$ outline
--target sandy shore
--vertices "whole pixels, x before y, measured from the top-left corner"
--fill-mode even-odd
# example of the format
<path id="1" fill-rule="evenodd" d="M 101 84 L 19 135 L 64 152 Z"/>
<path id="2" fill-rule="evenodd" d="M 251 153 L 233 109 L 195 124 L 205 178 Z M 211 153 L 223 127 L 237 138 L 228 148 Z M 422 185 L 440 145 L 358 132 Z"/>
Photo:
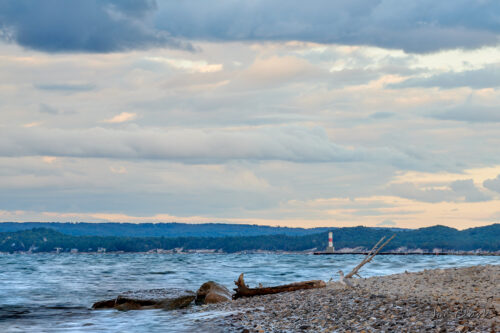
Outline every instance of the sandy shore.
<path id="1" fill-rule="evenodd" d="M 200 311 L 228 311 L 229 315 L 205 323 L 214 331 L 235 332 L 500 332 L 500 265 L 463 268 L 428 270 L 416 273 L 407 273 L 364 279 L 355 279 L 356 287 L 349 289 L 337 282 L 328 283 L 327 288 L 300 291 L 242 299 L 217 305 L 204 306 Z"/>

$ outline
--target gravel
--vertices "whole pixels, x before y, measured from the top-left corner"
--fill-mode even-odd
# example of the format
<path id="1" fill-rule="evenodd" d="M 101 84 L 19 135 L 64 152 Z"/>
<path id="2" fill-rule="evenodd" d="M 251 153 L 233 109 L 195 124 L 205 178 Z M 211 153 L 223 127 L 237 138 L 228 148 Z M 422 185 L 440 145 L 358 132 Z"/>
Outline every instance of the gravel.
<path id="1" fill-rule="evenodd" d="M 225 315 L 203 321 L 202 326 L 209 327 L 211 331 L 234 332 L 431 332 L 500 332 L 500 266 L 496 265 L 472 266 L 474 267 L 430 270 L 414 273 L 407 273 L 378 277 L 354 279 L 355 288 L 347 288 L 336 281 L 328 283 L 326 288 L 291 292 L 240 299 L 230 302 L 200 307 L 195 312 L 222 311 Z"/>

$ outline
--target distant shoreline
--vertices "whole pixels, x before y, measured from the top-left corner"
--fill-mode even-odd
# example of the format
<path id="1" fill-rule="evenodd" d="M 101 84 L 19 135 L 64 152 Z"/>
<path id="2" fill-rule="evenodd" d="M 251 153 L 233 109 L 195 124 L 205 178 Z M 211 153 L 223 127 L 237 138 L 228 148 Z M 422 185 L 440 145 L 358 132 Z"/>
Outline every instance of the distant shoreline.
<path id="1" fill-rule="evenodd" d="M 154 236 L 115 236 L 73 235 L 49 228 L 35 228 L 31 229 L 0 233 L 0 252 L 14 253 L 57 252 L 92 252 L 163 253 L 167 254 L 172 253 L 316 253 L 321 254 L 326 252 L 330 232 L 300 235 L 289 235 L 285 234 L 211 237 L 201 236 L 178 237 Z M 461 231 L 440 226 L 410 231 L 398 231 L 357 227 L 336 229 L 332 232 L 334 252 L 340 254 L 365 254 L 378 241 L 383 237 L 397 236 L 384 248 L 384 253 L 397 255 L 416 254 L 432 255 L 469 254 L 500 255 L 500 223 L 486 227 L 482 227 Z"/>
<path id="2" fill-rule="evenodd" d="M 198 252 L 194 251 L 190 252 L 178 252 L 174 253 L 165 251 L 166 252 L 127 252 L 123 251 L 101 252 L 55 252 L 15 252 L 11 253 L 7 252 L 0 252 L 0 255 L 40 255 L 44 254 L 65 255 L 82 255 L 86 254 L 97 255 L 116 255 L 125 254 L 162 255 L 224 255 L 261 254 L 284 255 L 318 255 L 317 253 L 309 252 L 298 252 L 276 251 L 245 251 L 228 253 L 224 252 L 210 252 L 202 251 Z M 403 253 L 396 253 L 383 252 L 376 255 L 389 256 L 404 256 L 408 255 L 413 256 L 490 256 L 500 256 L 500 252 L 491 253 L 487 252 L 473 253 L 457 253 L 453 252 L 439 253 L 419 253 L 415 252 Z M 332 256 L 339 255 L 366 255 L 368 252 L 339 252 L 335 253 L 322 253 L 319 255 L 328 255 Z"/>

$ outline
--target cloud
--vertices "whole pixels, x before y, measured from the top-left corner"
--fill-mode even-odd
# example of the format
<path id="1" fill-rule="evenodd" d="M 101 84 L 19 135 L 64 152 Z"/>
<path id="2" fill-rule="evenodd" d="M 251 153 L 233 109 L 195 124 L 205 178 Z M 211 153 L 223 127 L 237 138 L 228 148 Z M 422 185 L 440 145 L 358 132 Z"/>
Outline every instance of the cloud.
<path id="1" fill-rule="evenodd" d="M 43 156 L 42 159 L 44 163 L 50 164 L 54 163 L 57 159 L 56 157 L 50 156 Z"/>
<path id="2" fill-rule="evenodd" d="M 146 57 L 145 60 L 150 61 L 169 64 L 168 65 L 177 69 L 181 69 L 190 72 L 209 73 L 221 71 L 223 68 L 223 64 L 210 64 L 203 60 L 197 61 L 190 60 L 186 59 L 175 59 L 160 57 Z"/>
<path id="3" fill-rule="evenodd" d="M 400 183 L 391 185 L 390 190 L 391 193 L 400 197 L 404 198 L 411 199 L 423 202 L 434 202 L 432 203 L 447 201 L 452 201 L 454 197 L 452 192 L 448 189 L 421 189 L 414 184 L 410 183 Z"/>
<path id="4" fill-rule="evenodd" d="M 459 48 L 477 48 L 488 45 L 494 46 L 498 44 L 499 27 L 496 13 L 500 12 L 500 5 L 497 1 L 449 0 L 437 1 L 425 0 L 408 0 L 403 3 L 397 0 L 372 1 L 368 0 L 317 0 L 312 3 L 297 0 L 247 1 L 222 0 L 209 2 L 202 0 L 164 0 L 160 1 L 144 0 L 113 1 L 109 0 L 75 0 L 71 2 L 60 0 L 33 1 L 25 0 L 0 0 L 0 36 L 28 48 L 49 52 L 111 52 L 154 47 L 167 47 L 193 49 L 189 44 L 179 40 L 234 41 L 304 41 L 331 44 L 368 45 L 420 53 Z"/>
<path id="5" fill-rule="evenodd" d="M 168 161 L 122 160 L 79 158 L 59 158 L 52 164 L 44 163 L 42 157 L 38 157 L 0 158 L 0 211 L 33 210 L 33 215 L 17 216 L 16 221 L 30 221 L 46 220 L 39 212 L 70 213 L 88 213 L 115 216 L 111 221 L 126 221 L 117 214 L 125 214 L 136 217 L 135 222 L 146 222 L 155 214 L 182 216 L 203 216 L 214 222 L 243 220 L 247 223 L 254 223 L 305 226 L 353 226 L 360 225 L 375 226 L 383 220 L 397 221 L 397 227 L 416 227 L 440 224 L 461 228 L 492 223 L 492 212 L 498 212 L 499 200 L 476 203 L 456 202 L 428 203 L 389 196 L 360 196 L 360 190 L 354 184 L 362 184 L 361 189 L 366 193 L 380 193 L 379 186 L 387 180 L 377 172 L 377 177 L 372 176 L 373 166 L 365 163 L 361 171 L 358 164 L 301 164 L 277 161 L 260 162 L 235 161 L 221 165 L 187 164 Z M 128 173 L 112 174 L 111 167 L 118 169 L 123 166 Z M 74 218 L 75 221 L 87 221 L 86 217 Z M 12 216 L 3 215 L 0 219 L 9 220 Z M 61 217 L 62 221 L 73 220 Z M 367 214 L 357 214 L 362 210 Z M 374 177 L 379 182 L 374 184 Z"/>
<path id="6" fill-rule="evenodd" d="M 137 114 L 135 113 L 123 112 L 109 119 L 104 120 L 103 122 L 108 123 L 120 123 L 127 122 L 133 120 L 137 118 Z"/>
<path id="7" fill-rule="evenodd" d="M 458 180 L 451 182 L 447 187 L 438 186 L 421 188 L 412 183 L 403 183 L 391 184 L 390 189 L 391 193 L 400 197 L 429 203 L 448 202 L 479 202 L 491 200 L 491 197 L 479 190 L 475 185 L 472 179 L 467 179 L 465 180 Z"/>
<path id="8" fill-rule="evenodd" d="M 90 91 L 95 89 L 95 86 L 91 84 L 83 83 L 64 83 L 54 84 L 50 83 L 48 84 L 36 84 L 34 85 L 36 89 L 47 91 L 57 91 L 69 93 L 81 92 Z"/>
<path id="9" fill-rule="evenodd" d="M 69 109 L 63 110 L 53 107 L 50 105 L 44 103 L 40 103 L 38 109 L 40 113 L 50 115 L 72 115 L 77 114 L 77 112 L 73 110 Z"/>
<path id="10" fill-rule="evenodd" d="M 110 166 L 110 171 L 115 174 L 125 174 L 127 173 L 127 169 L 123 166 L 116 167 L 112 166 Z"/>
<path id="11" fill-rule="evenodd" d="M 39 112 L 44 113 L 55 115 L 59 114 L 59 111 L 56 109 L 46 104 L 42 103 L 39 106 Z"/>
<path id="12" fill-rule="evenodd" d="M 242 90 L 267 89 L 271 89 L 298 82 L 302 83 L 316 79 L 320 77 L 325 78 L 327 74 L 307 61 L 296 57 L 287 56 L 283 57 L 274 55 L 274 56 L 255 59 L 251 66 L 244 70 L 232 80 L 233 86 Z"/>
<path id="13" fill-rule="evenodd" d="M 496 178 L 492 179 L 488 179 L 483 182 L 483 185 L 484 187 L 496 192 L 500 193 L 500 176 L 499 174 Z"/>
<path id="14" fill-rule="evenodd" d="M 385 220 L 377 224 L 377 226 L 396 226 L 396 223 L 394 221 L 390 220 Z"/>
<path id="15" fill-rule="evenodd" d="M 243 40 L 262 41 L 288 41 L 292 40 L 353 45 L 371 45 L 385 48 L 402 49 L 408 52 L 434 52 L 442 49 L 465 48 L 476 48 L 486 45 L 497 45 L 500 28 L 496 13 L 500 12 L 500 5 L 497 1 L 446 0 L 437 2 L 429 0 L 410 0 L 402 2 L 395 0 L 370 1 L 366 0 L 317 0 L 312 3 L 296 0 L 258 1 L 247 2 L 243 1 L 221 0 L 215 3 L 201 0 L 188 0 L 184 1 L 164 1 L 160 3 L 157 19 L 157 26 L 176 37 L 197 40 L 224 41 L 239 41 Z"/>
<path id="16" fill-rule="evenodd" d="M 391 118 L 395 116 L 395 113 L 389 112 L 375 112 L 377 113 L 372 113 L 370 116 L 370 118 L 375 119 L 386 119 Z"/>
<path id="17" fill-rule="evenodd" d="M 479 190 L 475 185 L 472 179 L 468 179 L 466 180 L 458 180 L 451 183 L 450 187 L 456 194 L 465 198 L 465 202 L 478 202 L 487 201 L 491 199 L 491 197 L 484 193 Z"/>
<path id="18" fill-rule="evenodd" d="M 500 67 L 496 66 L 487 66 L 481 69 L 457 72 L 449 72 L 432 75 L 429 77 L 420 77 L 408 79 L 400 83 L 392 84 L 387 87 L 391 88 L 425 87 L 437 87 L 443 89 L 449 89 L 461 87 L 469 87 L 475 89 L 480 89 L 500 86 Z"/>
<path id="19" fill-rule="evenodd" d="M 499 89 L 387 89 L 387 82 L 398 82 L 411 75 L 439 75 L 445 69 L 455 74 L 462 70 L 487 66 L 498 58 L 489 48 L 475 51 L 459 50 L 423 55 L 410 55 L 403 52 L 369 47 L 330 45 L 296 42 L 198 43 L 203 50 L 196 53 L 167 49 L 129 52 L 125 54 L 49 54 L 27 51 L 17 46 L 1 44 L 0 124 L 0 209 L 46 211 L 121 213 L 140 216 L 163 213 L 179 216 L 210 216 L 217 220 L 224 218 L 266 219 L 305 226 L 324 224 L 347 225 L 375 225 L 385 220 L 397 221 L 397 227 L 446 223 L 457 227 L 489 222 L 500 205 L 494 200 L 477 202 L 486 198 L 481 193 L 499 197 L 482 183 L 499 175 L 500 155 L 491 152 L 500 144 L 496 119 Z M 396 181 L 413 183 L 417 199 L 391 198 L 386 206 L 360 202 L 359 198 L 388 194 L 387 183 Z M 348 207 L 337 207 L 327 202 L 321 206 L 293 207 L 287 202 L 346 197 Z M 438 121 L 428 118 L 460 107 L 468 109 L 461 121 Z M 125 112 L 138 115 L 135 120 L 122 123 L 104 123 Z M 463 171 L 478 166 L 492 168 L 489 172 L 471 173 Z M 426 172 L 426 177 L 414 178 L 404 170 Z M 23 128 L 22 124 L 41 122 L 39 127 Z M 451 184 L 462 179 L 473 179 L 475 183 Z M 85 85 L 95 85 L 94 89 L 85 91 Z M 38 215 L 24 216 L 35 220 Z"/>
<path id="20" fill-rule="evenodd" d="M 429 117 L 437 119 L 446 120 L 450 120 L 468 122 L 474 123 L 491 122 L 500 122 L 500 107 L 479 106 L 467 105 L 446 110 L 430 114 Z"/>
<path id="21" fill-rule="evenodd" d="M 100 0 L 76 0 L 69 2 L 65 0 L 49 0 L 39 1 L 19 0 L 15 1 L 5 0 L 0 0 L 0 36 L 9 41 L 13 41 L 24 47 L 47 52 L 111 52 L 142 48 L 158 47 L 191 48 L 189 44 L 180 42 L 170 37 L 168 33 L 156 30 L 150 25 L 151 16 L 157 8 L 156 0 L 130 0 L 122 1 Z"/>
<path id="22" fill-rule="evenodd" d="M 396 151 L 381 149 L 347 148 L 332 142 L 321 127 L 310 128 L 298 126 L 277 126 L 275 127 L 265 127 L 230 129 L 169 129 L 135 128 L 119 129 L 97 128 L 76 130 L 49 129 L 36 127 L 22 130 L 18 128 L 13 129 L 3 128 L 0 132 L 0 156 L 56 156 L 131 159 L 159 159 L 183 161 L 192 163 L 205 162 L 222 162 L 230 160 L 280 160 L 305 163 L 344 162 L 366 160 L 392 162 L 401 159 L 411 160 L 411 158 Z M 114 119 L 115 122 L 124 119 Z"/>
<path id="23" fill-rule="evenodd" d="M 23 124 L 23 127 L 26 128 L 36 127 L 42 125 L 42 122 L 31 122 L 29 123 Z"/>

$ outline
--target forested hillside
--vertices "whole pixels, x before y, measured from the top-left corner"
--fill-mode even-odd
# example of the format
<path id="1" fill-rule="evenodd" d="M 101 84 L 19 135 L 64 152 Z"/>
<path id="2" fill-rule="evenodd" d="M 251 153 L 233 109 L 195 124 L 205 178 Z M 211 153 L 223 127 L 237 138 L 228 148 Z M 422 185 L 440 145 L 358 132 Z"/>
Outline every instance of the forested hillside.
<path id="1" fill-rule="evenodd" d="M 9 232 L 33 229 L 34 228 L 47 228 L 55 230 L 65 234 L 77 236 L 114 236 L 137 237 L 212 237 L 235 236 L 250 236 L 282 234 L 287 235 L 303 235 L 324 232 L 333 228 L 314 228 L 310 229 L 266 226 L 242 224 L 207 223 L 199 224 L 177 223 L 142 223 L 138 224 L 132 223 L 88 223 L 84 222 L 72 223 L 38 222 L 26 222 L 22 223 L 8 222 L 0 223 L 0 232 Z"/>
<path id="2" fill-rule="evenodd" d="M 63 252 L 74 248 L 83 251 L 95 251 L 99 248 L 104 248 L 108 251 L 141 252 L 156 249 L 165 249 L 182 248 L 186 250 L 193 249 L 216 249 L 229 253 L 247 250 L 290 251 L 300 251 L 326 248 L 327 232 L 298 236 L 280 235 L 214 237 L 151 237 L 79 236 L 67 235 L 51 229 L 43 228 L 37 228 L 15 232 L 0 233 L 0 252 L 26 251 L 39 252 L 52 252 L 56 248 L 61 248 Z M 333 230 L 334 244 L 337 249 L 362 247 L 369 248 L 385 235 L 390 235 L 395 232 L 397 236 L 384 250 L 393 250 L 403 247 L 410 249 L 422 249 L 431 251 L 435 248 L 446 250 L 463 250 L 468 251 L 480 249 L 484 251 L 500 251 L 500 223 L 488 226 L 459 231 L 450 227 L 438 226 L 414 230 L 396 231 L 385 229 L 377 229 L 364 227 L 340 228 Z"/>

